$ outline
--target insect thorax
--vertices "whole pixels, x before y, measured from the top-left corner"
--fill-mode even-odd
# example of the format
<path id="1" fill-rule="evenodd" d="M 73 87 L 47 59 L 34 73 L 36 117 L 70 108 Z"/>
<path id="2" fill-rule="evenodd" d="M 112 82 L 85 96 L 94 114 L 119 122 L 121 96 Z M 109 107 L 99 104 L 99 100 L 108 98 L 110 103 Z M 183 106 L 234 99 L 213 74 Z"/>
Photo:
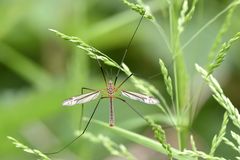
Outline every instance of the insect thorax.
<path id="1" fill-rule="evenodd" d="M 113 95 L 115 91 L 115 87 L 112 81 L 111 80 L 108 82 L 107 91 L 109 95 Z"/>

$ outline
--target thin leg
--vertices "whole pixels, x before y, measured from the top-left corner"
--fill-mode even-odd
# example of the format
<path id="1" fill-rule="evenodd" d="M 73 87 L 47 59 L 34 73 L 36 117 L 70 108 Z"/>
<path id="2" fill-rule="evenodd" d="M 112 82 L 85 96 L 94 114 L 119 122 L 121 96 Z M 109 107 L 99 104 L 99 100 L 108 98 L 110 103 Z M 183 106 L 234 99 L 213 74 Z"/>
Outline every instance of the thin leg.
<path id="1" fill-rule="evenodd" d="M 84 104 L 82 104 L 81 108 L 80 121 L 79 119 L 78 130 L 80 131 L 82 127 L 82 120 L 84 113 Z M 84 87 L 82 87 L 81 90 L 81 94 L 85 93 L 84 92 L 84 90 L 95 91 L 95 90 L 90 88 Z"/>
<path id="2" fill-rule="evenodd" d="M 105 82 L 106 87 L 107 86 L 107 82 L 106 78 L 105 73 L 101 64 L 96 55 L 96 59 L 99 66 L 101 70 L 101 72 Z"/>
<path id="3" fill-rule="evenodd" d="M 145 117 L 138 111 L 125 100 L 119 97 L 113 97 L 120 100 L 127 104 L 132 110 L 136 113 L 143 119 L 147 122 L 148 125 L 149 123 Z M 172 128 L 174 126 L 163 126 L 165 127 L 161 127 L 164 129 Z"/>
<path id="4" fill-rule="evenodd" d="M 130 78 L 133 74 L 132 72 L 131 74 L 122 81 L 116 89 L 117 90 Z"/>
<path id="5" fill-rule="evenodd" d="M 105 97 L 101 97 L 98 101 L 89 119 L 82 133 L 71 141 L 66 145 L 62 148 L 57 151 L 48 153 L 44 153 L 44 154 L 49 155 L 56 154 L 62 151 L 68 147 L 72 144 L 79 138 L 84 134 L 88 127 L 93 117 L 100 102 L 103 98 L 107 98 Z"/>
<path id="6" fill-rule="evenodd" d="M 120 66 L 122 64 L 125 58 L 129 48 L 130 48 L 132 42 L 139 27 L 141 23 L 143 18 L 144 18 L 145 13 L 144 13 L 141 18 L 132 36 L 125 51 L 121 61 Z M 120 72 L 120 67 L 118 70 L 114 81 L 114 84 L 115 86 Z"/>
<path id="7" fill-rule="evenodd" d="M 148 123 L 148 122 L 144 116 L 132 106 L 125 100 L 119 97 L 113 97 L 120 100 L 125 103 L 137 114 L 144 120 Z"/>

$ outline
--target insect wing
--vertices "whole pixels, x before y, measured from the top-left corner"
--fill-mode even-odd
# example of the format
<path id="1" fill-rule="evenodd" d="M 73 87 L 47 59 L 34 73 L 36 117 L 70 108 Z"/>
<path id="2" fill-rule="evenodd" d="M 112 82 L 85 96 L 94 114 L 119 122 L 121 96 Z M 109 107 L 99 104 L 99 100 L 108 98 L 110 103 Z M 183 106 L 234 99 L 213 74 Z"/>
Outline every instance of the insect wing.
<path id="1" fill-rule="evenodd" d="M 95 99 L 99 96 L 100 92 L 101 91 L 93 91 L 95 92 L 91 92 L 89 93 L 83 94 L 79 96 L 72 97 L 64 101 L 62 105 L 65 106 L 72 106 L 76 104 L 81 104 L 91 101 Z"/>
<path id="2" fill-rule="evenodd" d="M 135 100 L 148 104 L 158 104 L 159 102 L 159 100 L 153 97 L 149 96 L 134 92 L 126 91 L 122 90 L 121 92 L 123 96 L 127 97 L 131 99 Z"/>

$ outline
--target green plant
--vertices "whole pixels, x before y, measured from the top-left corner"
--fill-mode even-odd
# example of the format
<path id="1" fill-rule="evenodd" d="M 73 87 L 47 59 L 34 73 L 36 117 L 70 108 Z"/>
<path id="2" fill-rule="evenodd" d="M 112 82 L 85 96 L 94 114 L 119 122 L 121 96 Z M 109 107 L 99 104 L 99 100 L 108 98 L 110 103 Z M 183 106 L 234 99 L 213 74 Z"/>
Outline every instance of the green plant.
<path id="1" fill-rule="evenodd" d="M 131 77 L 131 80 L 137 89 L 146 94 L 150 95 L 152 94 L 157 96 L 161 102 L 158 106 L 159 112 L 165 114 L 169 121 L 169 124 L 175 127 L 178 137 L 178 143 L 179 147 L 176 149 L 171 146 L 167 141 L 165 133 L 159 123 L 158 125 L 150 115 L 147 119 L 149 125 L 153 130 L 155 137 L 158 141 L 153 140 L 150 138 L 140 135 L 118 127 L 111 128 L 105 123 L 95 120 L 93 122 L 111 131 L 136 143 L 140 144 L 153 150 L 167 155 L 169 159 L 196 159 L 200 158 L 207 159 L 226 159 L 229 157 L 218 157 L 215 152 L 219 145 L 223 142 L 232 147 L 233 151 L 239 149 L 239 134 L 231 131 L 232 136 L 238 144 L 237 145 L 225 137 L 227 130 L 228 121 L 231 120 L 238 130 L 240 130 L 240 116 L 237 109 L 233 105 L 229 99 L 225 95 L 219 84 L 212 74 L 223 62 L 227 52 L 234 42 L 240 39 L 239 32 L 227 41 L 221 45 L 222 37 L 229 25 L 229 22 L 236 6 L 240 4 L 240 0 L 236 0 L 230 3 L 225 9 L 212 19 L 190 38 L 185 44 L 181 45 L 181 37 L 186 25 L 192 18 L 197 4 L 197 0 L 193 1 L 189 10 L 188 0 L 181 2 L 168 0 L 170 35 L 168 40 L 162 26 L 158 24 L 156 19 L 149 9 L 146 11 L 146 7 L 141 0 L 137 0 L 138 4 L 135 4 L 125 0 L 123 2 L 135 11 L 144 16 L 156 27 L 169 49 L 169 51 L 173 60 L 173 75 L 170 75 L 168 70 L 162 59 L 159 59 L 160 68 L 162 73 L 167 93 L 171 100 L 168 102 L 161 92 L 148 82 L 136 76 Z M 206 153 L 198 150 L 195 144 L 193 136 L 191 136 L 191 141 L 192 149 L 187 149 L 187 139 L 190 133 L 192 108 L 191 101 L 191 97 L 188 92 L 189 88 L 188 88 L 190 79 L 185 67 L 184 56 L 183 58 L 184 53 L 183 49 L 207 27 L 221 15 L 227 12 L 227 18 L 226 18 L 209 55 L 208 69 L 206 70 L 196 64 L 196 68 L 212 91 L 214 99 L 226 110 L 219 133 L 214 136 L 209 153 Z M 119 64 L 102 52 L 83 41 L 79 38 L 66 35 L 56 30 L 50 29 L 55 33 L 62 38 L 72 43 L 82 50 L 91 58 L 101 60 L 107 65 L 121 69 L 125 73 L 129 75 L 131 72 L 126 64 Z M 108 138 L 102 141 L 102 137 L 94 137 L 92 141 L 105 144 L 103 141 L 109 140 Z M 122 156 L 121 152 L 112 151 L 111 154 L 115 155 Z M 122 147 L 115 145 L 119 151 Z M 216 52 L 216 48 L 220 48 L 218 52 Z M 19 146 L 19 143 L 13 142 Z M 238 155 L 235 159 L 239 159 Z M 20 147 L 24 149 L 27 147 Z"/>

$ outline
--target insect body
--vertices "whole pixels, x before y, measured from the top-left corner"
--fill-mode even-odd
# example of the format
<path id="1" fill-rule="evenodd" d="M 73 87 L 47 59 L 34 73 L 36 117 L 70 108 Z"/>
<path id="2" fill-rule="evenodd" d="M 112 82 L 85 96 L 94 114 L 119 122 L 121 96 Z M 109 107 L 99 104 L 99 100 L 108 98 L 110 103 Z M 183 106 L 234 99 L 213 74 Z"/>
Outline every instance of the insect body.
<path id="1" fill-rule="evenodd" d="M 114 85 L 111 80 L 108 82 L 107 90 L 109 98 L 110 105 L 109 112 L 109 124 L 110 126 L 114 126 L 115 121 L 114 110 L 113 103 L 113 99 L 115 91 L 115 89 Z"/>
<path id="2" fill-rule="evenodd" d="M 107 90 L 109 98 L 110 97 L 112 97 L 113 96 L 115 91 L 115 87 L 112 81 L 110 80 L 108 83 Z"/>

